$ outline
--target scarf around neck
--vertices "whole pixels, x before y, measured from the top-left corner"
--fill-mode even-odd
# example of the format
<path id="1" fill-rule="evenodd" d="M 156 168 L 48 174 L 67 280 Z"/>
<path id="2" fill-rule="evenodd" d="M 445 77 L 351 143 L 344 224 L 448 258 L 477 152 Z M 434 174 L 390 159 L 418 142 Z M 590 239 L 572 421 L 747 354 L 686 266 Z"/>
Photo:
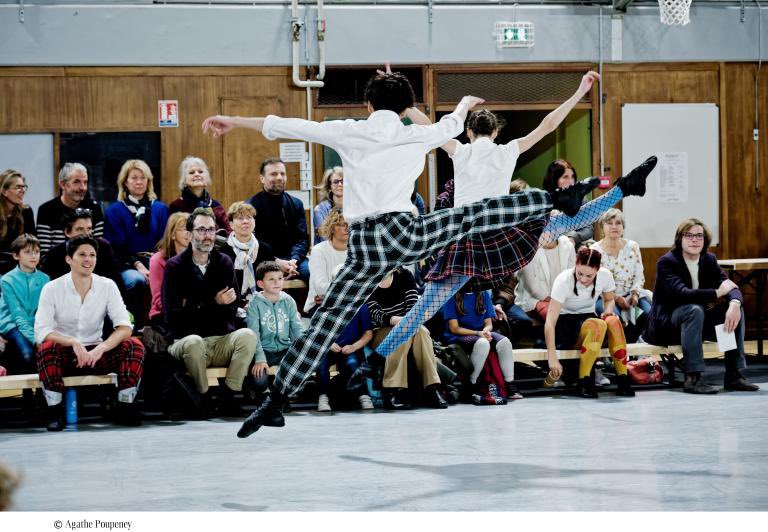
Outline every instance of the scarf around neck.
<path id="1" fill-rule="evenodd" d="M 244 295 L 248 301 L 256 290 L 256 285 L 254 267 L 253 265 L 257 257 L 259 248 L 259 243 L 255 236 L 251 234 L 251 238 L 248 243 L 243 243 L 238 240 L 233 230 L 229 235 L 227 241 L 228 245 L 235 251 L 234 269 L 243 271 L 243 280 L 241 290 L 241 295 Z"/>
<path id="2" fill-rule="evenodd" d="M 151 209 L 152 201 L 148 199 L 146 193 L 142 198 L 138 199 L 126 193 L 124 203 L 128 209 L 134 216 L 134 226 L 139 233 L 146 234 L 149 232 L 151 219 Z"/>
<path id="3" fill-rule="evenodd" d="M 189 204 L 193 206 L 192 209 L 200 207 L 205 208 L 211 208 L 212 202 L 208 191 L 204 189 L 201 197 L 197 197 L 187 186 L 182 191 L 181 196 L 184 201 Z"/>

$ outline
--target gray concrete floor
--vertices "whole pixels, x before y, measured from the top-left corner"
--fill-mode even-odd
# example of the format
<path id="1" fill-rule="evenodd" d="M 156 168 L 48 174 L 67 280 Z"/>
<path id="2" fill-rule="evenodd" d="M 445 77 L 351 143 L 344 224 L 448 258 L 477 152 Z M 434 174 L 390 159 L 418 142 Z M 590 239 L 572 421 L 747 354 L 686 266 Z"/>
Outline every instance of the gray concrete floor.
<path id="1" fill-rule="evenodd" d="M 289 414 L 284 429 L 265 428 L 244 441 L 234 437 L 241 421 L 229 419 L 194 422 L 151 422 L 136 430 L 91 423 L 63 433 L 48 433 L 43 429 L 0 429 L 0 459 L 24 474 L 23 484 L 15 496 L 15 510 L 295 511 L 310 510 L 496 510 L 622 510 L 768 510 L 768 383 L 757 393 L 724 393 L 714 396 L 690 396 L 678 390 L 643 391 L 631 400 L 604 393 L 597 401 L 562 396 L 529 398 L 499 407 L 454 406 L 443 411 L 315 413 L 306 411 Z"/>

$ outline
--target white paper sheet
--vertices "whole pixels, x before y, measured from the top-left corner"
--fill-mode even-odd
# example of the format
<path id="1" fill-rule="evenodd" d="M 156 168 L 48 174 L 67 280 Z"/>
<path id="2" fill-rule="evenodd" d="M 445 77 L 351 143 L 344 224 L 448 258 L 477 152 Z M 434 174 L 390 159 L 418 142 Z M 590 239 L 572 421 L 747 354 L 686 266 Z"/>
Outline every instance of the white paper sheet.
<path id="1" fill-rule="evenodd" d="M 737 346 L 736 341 L 735 332 L 726 333 L 724 329 L 724 324 L 720 324 L 715 326 L 716 336 L 717 337 L 718 349 L 723 352 L 731 350 L 736 349 Z"/>

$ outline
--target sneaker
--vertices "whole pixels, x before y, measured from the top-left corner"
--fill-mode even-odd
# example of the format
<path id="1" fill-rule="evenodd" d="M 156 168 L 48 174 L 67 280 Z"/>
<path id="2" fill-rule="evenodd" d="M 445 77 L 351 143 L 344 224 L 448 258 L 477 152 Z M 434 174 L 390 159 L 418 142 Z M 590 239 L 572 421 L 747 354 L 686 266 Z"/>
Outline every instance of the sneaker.
<path id="1" fill-rule="evenodd" d="M 603 374 L 602 369 L 597 368 L 595 372 L 595 382 L 596 386 L 605 386 L 610 384 L 610 380 Z"/>
<path id="2" fill-rule="evenodd" d="M 505 386 L 507 391 L 507 399 L 513 400 L 522 399 L 523 395 L 519 391 L 517 385 L 512 382 L 505 382 Z"/>
<path id="3" fill-rule="evenodd" d="M 368 395 L 360 395 L 358 398 L 360 405 L 363 410 L 370 410 L 374 409 L 374 405 L 373 404 L 370 396 Z"/>
<path id="4" fill-rule="evenodd" d="M 332 410 L 329 402 L 329 398 L 327 394 L 320 394 L 318 398 L 318 402 L 317 411 L 320 412 L 331 412 Z"/>

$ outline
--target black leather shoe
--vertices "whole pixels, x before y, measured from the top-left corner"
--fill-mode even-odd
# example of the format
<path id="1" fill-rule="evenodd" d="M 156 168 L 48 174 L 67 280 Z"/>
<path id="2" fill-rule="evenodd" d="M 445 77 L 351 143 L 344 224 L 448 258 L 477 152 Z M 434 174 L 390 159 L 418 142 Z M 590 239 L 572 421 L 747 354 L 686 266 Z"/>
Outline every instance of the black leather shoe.
<path id="1" fill-rule="evenodd" d="M 237 433 L 238 438 L 245 438 L 257 431 L 263 426 L 282 427 L 286 424 L 282 413 L 284 406 L 287 402 L 287 398 L 277 392 L 273 391 L 263 402 L 261 405 L 248 416 Z"/>
<path id="2" fill-rule="evenodd" d="M 142 419 L 140 411 L 135 403 L 127 403 L 119 401 L 116 401 L 114 419 L 114 424 L 122 426 L 135 427 L 142 425 Z"/>
<path id="3" fill-rule="evenodd" d="M 720 391 L 718 387 L 705 383 L 701 378 L 701 373 L 688 373 L 685 377 L 683 391 L 687 393 L 698 394 L 715 394 Z"/>
<path id="4" fill-rule="evenodd" d="M 366 379 L 371 378 L 374 382 L 378 382 L 382 379 L 381 369 L 383 365 L 384 359 L 374 351 L 368 357 L 366 361 L 359 365 L 349 378 L 346 387 L 348 391 L 355 391 L 366 385 Z"/>
<path id="5" fill-rule="evenodd" d="M 405 398 L 405 390 L 400 388 L 384 389 L 383 400 L 383 405 L 385 410 L 408 410 L 412 408 L 412 406 Z"/>
<path id="6" fill-rule="evenodd" d="M 66 421 L 64 408 L 64 404 L 63 402 L 56 405 L 48 407 L 48 416 L 50 421 L 47 427 L 47 431 L 62 431 L 66 426 Z"/>
<path id="7" fill-rule="evenodd" d="M 726 374 L 724 385 L 724 389 L 727 391 L 759 391 L 759 386 L 751 383 L 744 378 L 739 372 L 736 372 L 732 375 Z"/>
<path id="8" fill-rule="evenodd" d="M 598 398 L 598 395 L 594 381 L 594 377 L 590 375 L 579 380 L 579 396 L 585 398 L 590 398 L 594 399 Z"/>
<path id="9" fill-rule="evenodd" d="M 448 404 L 442 395 L 439 388 L 438 384 L 432 384 L 427 386 L 424 390 L 427 405 L 433 408 L 440 409 L 444 409 L 448 408 Z"/>
<path id="10" fill-rule="evenodd" d="M 596 177 L 590 177 L 578 182 L 572 186 L 562 189 L 557 189 L 550 195 L 553 202 L 553 207 L 559 210 L 568 216 L 572 217 L 576 215 L 581 207 L 584 197 L 600 184 L 600 179 Z"/>
<path id="11" fill-rule="evenodd" d="M 617 390 L 616 392 L 617 396 L 630 397 L 634 397 L 636 392 L 632 389 L 630 381 L 629 376 L 625 374 L 626 375 L 617 375 Z"/>
<path id="12" fill-rule="evenodd" d="M 632 169 L 627 175 L 622 177 L 614 184 L 622 190 L 624 197 L 631 196 L 644 196 L 646 189 L 646 180 L 651 171 L 654 169 L 657 163 L 657 156 L 651 156 L 638 166 Z"/>

